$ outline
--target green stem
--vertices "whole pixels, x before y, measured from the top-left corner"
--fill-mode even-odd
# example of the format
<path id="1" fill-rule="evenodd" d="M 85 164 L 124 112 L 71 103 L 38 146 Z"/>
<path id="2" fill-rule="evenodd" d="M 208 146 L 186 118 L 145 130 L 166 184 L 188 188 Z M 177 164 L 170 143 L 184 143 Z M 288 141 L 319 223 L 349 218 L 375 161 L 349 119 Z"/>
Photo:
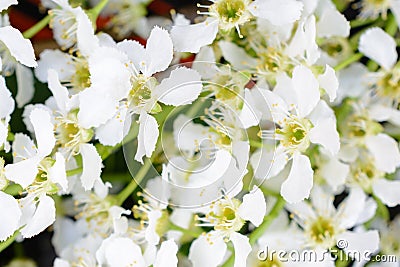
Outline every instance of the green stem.
<path id="1" fill-rule="evenodd" d="M 364 55 L 360 53 L 356 53 L 351 56 L 334 67 L 335 71 L 338 71 L 345 68 L 354 62 L 355 62 L 362 58 L 363 56 Z"/>
<path id="2" fill-rule="evenodd" d="M 255 244 L 255 243 L 265 232 L 270 225 L 274 220 L 280 213 L 284 207 L 286 203 L 284 199 L 280 196 L 279 196 L 275 204 L 269 214 L 265 216 L 263 221 L 261 225 L 252 232 L 249 237 L 249 241 L 251 245 Z"/>
<path id="3" fill-rule="evenodd" d="M 135 177 L 117 196 L 116 198 L 117 200 L 117 205 L 122 205 L 125 200 L 132 194 L 137 187 L 138 185 L 143 179 L 146 175 L 149 169 L 151 168 L 152 164 L 152 159 L 150 159 L 146 158 L 145 161 L 144 165 L 140 168 Z"/>
<path id="4" fill-rule="evenodd" d="M 83 167 L 81 167 L 67 171 L 67 176 L 73 176 L 81 173 L 83 169 L 81 168 Z"/>
<path id="5" fill-rule="evenodd" d="M 29 39 L 33 37 L 44 28 L 47 26 L 50 21 L 51 17 L 50 15 L 45 16 L 45 17 L 30 28 L 27 30 L 23 32 L 23 37 L 27 39 Z"/>
<path id="6" fill-rule="evenodd" d="M 0 243 L 0 253 L 4 250 L 10 245 L 12 244 L 19 233 L 19 231 L 15 231 L 13 235 L 3 242 Z"/>
<path id="7" fill-rule="evenodd" d="M 396 32 L 397 32 L 397 28 L 398 26 L 395 18 L 393 14 L 390 14 L 388 20 L 388 21 L 386 25 L 385 30 L 389 35 L 394 36 L 395 36 Z"/>
<path id="8" fill-rule="evenodd" d="M 249 139 L 250 146 L 256 148 L 263 148 L 264 146 L 264 144 L 262 142 L 254 140 Z"/>
<path id="9" fill-rule="evenodd" d="M 263 221 L 261 225 L 257 228 L 249 235 L 249 239 L 250 245 L 254 245 L 257 240 L 262 236 L 270 225 L 279 214 L 284 207 L 286 202 L 285 201 L 281 196 L 278 196 L 275 204 L 269 214 L 265 216 Z M 224 267 L 228 267 L 233 266 L 234 262 L 234 254 L 232 254 L 228 260 L 221 266 Z"/>
<path id="10" fill-rule="evenodd" d="M 186 229 L 175 224 L 174 225 L 171 221 L 169 229 L 172 230 L 180 231 L 181 232 L 186 235 L 190 236 L 194 238 L 198 238 L 201 234 L 202 233 L 198 233 L 188 230 L 190 229 Z"/>
<path id="11" fill-rule="evenodd" d="M 99 15 L 104 8 L 107 4 L 109 0 L 101 0 L 96 6 L 89 10 L 89 12 L 94 23 L 96 21 Z"/>
<path id="12" fill-rule="evenodd" d="M 355 28 L 360 27 L 374 23 L 377 20 L 375 19 L 358 19 L 350 21 L 350 24 L 351 28 Z"/>
<path id="13" fill-rule="evenodd" d="M 380 215 L 385 221 L 389 221 L 390 219 L 390 213 L 388 209 L 382 202 L 379 198 L 374 195 L 373 196 L 373 197 L 377 204 L 377 215 Z"/>

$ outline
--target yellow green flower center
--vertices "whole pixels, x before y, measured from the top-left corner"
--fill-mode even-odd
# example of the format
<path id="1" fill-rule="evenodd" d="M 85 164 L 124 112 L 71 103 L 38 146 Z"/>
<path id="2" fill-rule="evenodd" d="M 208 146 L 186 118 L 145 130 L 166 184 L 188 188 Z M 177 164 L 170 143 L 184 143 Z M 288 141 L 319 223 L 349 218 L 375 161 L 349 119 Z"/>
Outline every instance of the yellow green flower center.
<path id="1" fill-rule="evenodd" d="M 332 221 L 326 218 L 319 216 L 311 225 L 309 230 L 310 236 L 313 241 L 318 244 L 324 244 L 330 247 L 334 245 L 334 235 L 336 234 L 334 225 Z"/>
<path id="2" fill-rule="evenodd" d="M 77 115 L 79 110 L 72 110 L 66 117 L 61 117 L 55 118 L 59 121 L 56 125 L 56 136 L 57 142 L 61 147 L 66 148 L 73 154 L 78 153 L 80 143 L 88 143 L 92 138 L 94 133 L 92 129 L 84 129 L 78 125 L 78 120 Z"/>
<path id="3" fill-rule="evenodd" d="M 278 128 L 275 130 L 276 136 L 280 141 L 281 145 L 283 146 L 291 152 L 298 151 L 303 152 L 309 147 L 310 143 L 308 137 L 308 133 L 312 126 L 311 122 L 307 119 L 303 118 L 298 118 L 294 116 L 286 117 L 281 124 L 281 128 Z"/>
<path id="4" fill-rule="evenodd" d="M 386 98 L 388 98 L 397 104 L 400 103 L 400 70 L 398 69 L 394 69 L 394 70 L 385 74 L 384 75 L 376 84 L 376 91 L 379 96 Z"/>

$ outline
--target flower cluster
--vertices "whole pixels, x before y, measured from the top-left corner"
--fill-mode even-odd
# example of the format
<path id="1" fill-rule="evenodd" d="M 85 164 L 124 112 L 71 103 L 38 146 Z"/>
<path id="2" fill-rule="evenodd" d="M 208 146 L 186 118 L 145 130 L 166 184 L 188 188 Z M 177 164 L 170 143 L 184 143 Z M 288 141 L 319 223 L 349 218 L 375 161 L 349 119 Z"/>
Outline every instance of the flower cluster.
<path id="1" fill-rule="evenodd" d="M 400 5 L 394 0 L 362 0 L 352 4 L 347 0 L 213 0 L 196 6 L 198 17 L 193 21 L 171 10 L 171 19 L 148 14 L 149 0 L 109 0 L 94 1 L 42 0 L 41 6 L 49 11 L 47 17 L 24 33 L 10 25 L 7 11 L 18 0 L 2 0 L 0 6 L 0 252 L 13 243 L 33 237 L 50 228 L 56 257 L 53 262 L 54 267 L 97 266 L 211 267 L 224 266 L 347 266 L 353 261 L 354 266 L 365 266 L 369 261 L 356 256 L 368 254 L 371 261 L 382 255 L 394 255 L 394 260 L 400 261 L 399 217 L 395 218 L 392 208 L 400 204 L 400 151 L 398 141 L 400 137 L 400 68 L 397 51 Z M 34 51 L 30 38 L 48 24 L 59 48 Z M 294 260 L 291 256 L 264 252 L 266 246 L 273 251 L 312 251 L 323 258 Z M 347 6 L 359 15 L 351 22 L 343 14 Z M 14 121 L 22 121 L 27 129 L 15 131 Z M 334 253 L 336 247 L 338 253 L 350 255 L 345 260 Z M 100 31 L 96 22 L 101 20 L 107 21 Z M 374 262 L 374 266 L 398 266 L 396 262 L 386 265 Z M 36 101 L 35 95 L 46 96 L 45 101 Z M 259 251 L 267 254 L 262 260 Z"/>

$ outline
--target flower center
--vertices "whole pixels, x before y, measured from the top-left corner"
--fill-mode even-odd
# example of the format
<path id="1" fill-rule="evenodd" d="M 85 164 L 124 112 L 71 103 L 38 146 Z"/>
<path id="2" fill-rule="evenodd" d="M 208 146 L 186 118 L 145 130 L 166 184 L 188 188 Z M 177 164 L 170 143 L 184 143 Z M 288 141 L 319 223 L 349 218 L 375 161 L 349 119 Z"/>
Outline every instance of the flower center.
<path id="1" fill-rule="evenodd" d="M 376 91 L 379 96 L 390 99 L 396 105 L 400 103 L 400 69 L 395 68 L 392 71 L 387 73 L 377 82 L 376 87 Z"/>
<path id="2" fill-rule="evenodd" d="M 198 220 L 202 222 L 197 225 L 200 226 L 212 226 L 216 230 L 222 231 L 229 236 L 229 233 L 239 231 L 244 225 L 245 221 L 236 214 L 237 210 L 241 203 L 238 199 L 231 199 L 225 198 L 220 200 L 216 203 L 210 206 L 211 211 L 204 217 L 197 217 Z"/>
<path id="3" fill-rule="evenodd" d="M 291 73 L 294 68 L 295 64 L 291 61 L 289 57 L 285 56 L 281 51 L 273 47 L 269 46 L 270 47 L 263 47 L 259 48 L 257 54 L 258 58 L 257 73 L 260 76 L 264 77 L 273 84 L 275 84 L 276 74 L 278 72 L 282 72 Z"/>
<path id="4" fill-rule="evenodd" d="M 361 10 L 360 17 L 365 18 L 377 18 L 381 13 L 384 20 L 387 16 L 387 12 L 390 6 L 390 1 L 388 0 L 365 0 L 360 2 L 357 6 L 361 7 Z"/>
<path id="5" fill-rule="evenodd" d="M 80 91 L 84 90 L 86 88 L 90 87 L 91 83 L 90 78 L 90 74 L 89 67 L 87 61 L 78 59 L 76 60 L 75 61 L 75 72 L 72 76 L 71 81 L 72 88 Z"/>
<path id="6" fill-rule="evenodd" d="M 0 190 L 1 190 L 7 186 L 8 182 L 5 176 L 5 171 L 4 167 L 5 163 L 4 159 L 1 156 L 0 159 Z"/>
<path id="7" fill-rule="evenodd" d="M 85 129 L 79 126 L 78 121 L 77 115 L 79 110 L 77 109 L 72 111 L 65 117 L 57 117 L 58 122 L 56 125 L 56 135 L 57 143 L 62 147 L 67 149 L 73 155 L 79 153 L 79 146 L 81 143 L 85 143 L 89 142 L 92 138 L 94 133 L 92 129 Z"/>
<path id="8" fill-rule="evenodd" d="M 351 165 L 351 182 L 353 182 L 362 188 L 363 188 L 364 191 L 369 193 L 372 192 L 372 185 L 373 181 L 382 177 L 384 177 L 384 173 L 378 170 L 373 163 L 375 161 L 372 159 L 365 158 L 360 156 L 358 161 Z"/>
<path id="9" fill-rule="evenodd" d="M 131 80 L 132 87 L 129 93 L 128 100 L 128 106 L 135 112 L 140 113 L 137 111 L 147 105 L 152 96 L 152 89 L 155 88 L 158 82 L 157 82 L 156 78 L 152 77 L 147 77 L 142 74 L 138 74 L 137 76 L 133 76 Z M 161 107 L 157 102 L 151 108 L 150 113 L 157 113 L 161 111 Z"/>
<path id="10" fill-rule="evenodd" d="M 309 131 L 312 127 L 311 123 L 308 119 L 302 118 L 298 118 L 292 115 L 283 120 L 283 123 L 281 124 L 281 128 L 278 128 L 275 130 L 276 136 L 280 141 L 281 145 L 283 145 L 292 155 L 296 151 L 304 152 L 309 146 L 310 142 L 307 136 Z"/>
<path id="11" fill-rule="evenodd" d="M 217 17 L 219 20 L 219 24 L 221 29 L 227 31 L 233 28 L 237 28 L 241 25 L 249 21 L 251 17 L 250 13 L 247 10 L 249 0 L 217 0 L 214 4 L 210 6 L 210 13 Z"/>
<path id="12" fill-rule="evenodd" d="M 4 43 L 0 41 L 0 57 L 2 61 L 2 69 L 0 69 L 0 73 L 4 76 L 9 76 L 14 73 L 15 67 L 17 62 L 16 61 L 9 51 L 5 44 Z"/>
<path id="13" fill-rule="evenodd" d="M 335 230 L 334 225 L 332 221 L 326 218 L 319 216 L 311 225 L 310 229 L 309 230 L 310 236 L 313 241 L 318 244 L 322 244 L 328 247 L 330 247 L 334 245 L 334 240 Z"/>

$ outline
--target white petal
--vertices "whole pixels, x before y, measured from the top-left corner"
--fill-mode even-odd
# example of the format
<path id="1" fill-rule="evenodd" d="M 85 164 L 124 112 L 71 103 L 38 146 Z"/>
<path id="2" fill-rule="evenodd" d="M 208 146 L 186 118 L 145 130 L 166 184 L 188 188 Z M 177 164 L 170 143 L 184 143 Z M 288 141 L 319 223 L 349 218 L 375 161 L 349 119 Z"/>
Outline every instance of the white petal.
<path id="1" fill-rule="evenodd" d="M 297 97 L 297 103 L 299 114 L 302 117 L 307 116 L 316 106 L 320 99 L 320 95 L 319 86 L 318 82 L 311 71 L 306 66 L 300 65 L 295 68 L 293 72 L 293 82 Z"/>
<path id="2" fill-rule="evenodd" d="M 92 22 L 82 9 L 78 8 L 80 9 L 76 9 L 77 15 L 76 13 L 77 33 L 76 31 L 77 45 L 79 52 L 84 56 L 88 56 L 92 54 L 99 46 L 99 42 L 98 38 L 94 35 L 94 31 Z"/>
<path id="3" fill-rule="evenodd" d="M 131 117 L 126 107 L 125 106 L 121 106 L 116 114 L 108 121 L 104 124 L 100 126 L 96 129 L 96 137 L 100 142 L 102 144 L 108 146 L 114 146 L 122 141 L 128 132 L 131 126 Z"/>
<path id="4" fill-rule="evenodd" d="M 17 133 L 14 137 L 14 141 L 12 145 L 14 163 L 16 163 L 23 160 L 24 159 L 31 158 L 35 156 L 37 152 L 36 151 L 36 147 L 33 141 L 26 135 L 21 133 Z"/>
<path id="5" fill-rule="evenodd" d="M 218 238 L 213 236 L 209 240 L 207 235 L 203 235 L 192 242 L 189 253 L 189 257 L 194 267 L 205 267 L 203 266 L 212 267 L 217 267 L 223 260 L 227 248 L 225 243 L 221 237 Z M 210 235 L 214 234 L 211 231 Z M 204 256 L 207 255 L 207 257 Z"/>
<path id="6" fill-rule="evenodd" d="M 257 227 L 261 224 L 265 215 L 266 211 L 266 203 L 264 195 L 260 189 L 255 186 L 252 191 L 251 191 L 243 197 L 243 203 L 239 206 L 238 213 L 240 217 L 248 221 L 249 221 Z"/>
<path id="7" fill-rule="evenodd" d="M 400 2 L 398 1 L 391 1 L 390 5 L 391 3 L 390 9 L 393 13 L 397 23 L 398 27 L 400 27 Z"/>
<path id="8" fill-rule="evenodd" d="M 288 177 L 283 183 L 281 187 L 281 194 L 286 201 L 290 203 L 295 203 L 309 197 L 310 192 L 313 185 L 313 172 L 309 158 L 306 156 L 298 154 L 293 156 L 293 161 L 291 169 Z"/>
<path id="9" fill-rule="evenodd" d="M 49 155 L 53 149 L 55 145 L 56 140 L 54 134 L 54 125 L 52 124 L 51 117 L 48 111 L 40 108 L 35 108 L 30 115 L 30 120 L 33 126 L 37 143 L 38 150 L 38 154 L 43 157 Z"/>
<path id="10" fill-rule="evenodd" d="M 252 67 L 257 66 L 257 62 L 256 58 L 254 58 L 248 55 L 244 49 L 231 42 L 225 41 L 222 41 L 218 42 L 220 49 L 225 60 L 232 64 L 233 67 L 237 70 L 247 70 Z"/>
<path id="11" fill-rule="evenodd" d="M 80 144 L 80 152 L 82 156 L 82 165 L 83 170 L 80 178 L 83 186 L 85 190 L 89 190 L 93 188 L 94 184 L 97 179 L 101 179 L 100 177 L 102 165 L 102 160 L 95 147 L 91 144 Z"/>
<path id="12" fill-rule="evenodd" d="M 357 220 L 356 225 L 360 225 L 370 220 L 375 216 L 377 208 L 377 204 L 375 200 L 371 197 L 369 197 L 365 203 L 364 207 L 362 212 Z"/>
<path id="13" fill-rule="evenodd" d="M 375 61 L 384 68 L 388 70 L 393 67 L 393 66 L 397 60 L 396 42 L 392 37 L 381 29 L 376 27 L 369 29 L 361 35 L 359 43 L 359 51 L 368 57 Z"/>
<path id="14" fill-rule="evenodd" d="M 0 217 L 0 225 L 1 223 L 0 232 L 0 241 L 5 241 L 9 237 L 17 230 L 19 221 L 21 216 L 21 211 L 18 204 L 17 200 L 13 197 L 1 191 L 0 192 L 0 213 L 4 215 Z"/>
<path id="15" fill-rule="evenodd" d="M 344 240 L 347 246 L 344 250 L 347 252 L 358 252 L 362 255 L 367 252 L 372 253 L 376 252 L 379 248 L 379 234 L 377 230 L 370 230 L 370 231 L 359 233 L 347 231 L 343 233 L 338 235 L 338 240 Z"/>
<path id="16" fill-rule="evenodd" d="M 119 106 L 118 101 L 108 94 L 102 94 L 96 87 L 92 87 L 86 89 L 79 94 L 79 107 L 78 117 L 79 125 L 87 129 L 94 127 L 98 127 L 102 124 L 106 123 L 110 119 L 116 114 L 118 106 Z M 94 102 L 97 105 L 93 105 Z"/>
<path id="17" fill-rule="evenodd" d="M 19 108 L 22 108 L 23 106 L 31 101 L 34 95 L 35 90 L 34 85 L 34 80 L 32 72 L 30 69 L 22 65 L 18 64 L 16 67 L 16 76 L 17 80 L 18 90 L 16 97 L 16 101 L 18 105 Z"/>
<path id="18" fill-rule="evenodd" d="M 350 33 L 350 24 L 345 17 L 345 16 L 338 11 L 334 8 L 325 8 L 323 12 L 318 21 L 317 26 L 318 37 L 330 37 L 335 36 L 344 37 L 348 37 Z"/>
<path id="19" fill-rule="evenodd" d="M 38 234 L 43 231 L 55 221 L 56 210 L 54 200 L 50 197 L 46 195 L 40 197 L 38 205 L 34 214 L 32 218 L 28 222 L 26 226 L 22 228 L 21 233 L 23 237 L 28 238 L 32 237 Z"/>
<path id="20" fill-rule="evenodd" d="M 158 96 L 158 101 L 163 103 L 167 105 L 172 105 L 177 106 L 189 104 L 193 102 L 199 95 L 202 89 L 202 85 L 201 78 L 198 72 L 194 70 L 185 67 L 181 67 L 173 70 L 168 78 L 162 80 L 160 84 L 156 87 L 154 93 Z"/>
<path id="21" fill-rule="evenodd" d="M 308 221 L 308 220 L 316 218 L 317 214 L 316 215 L 315 211 L 308 202 L 303 201 L 298 203 L 290 204 L 291 203 L 286 204 L 286 208 L 292 213 L 299 217 L 301 220 Z"/>
<path id="22" fill-rule="evenodd" d="M 48 69 L 48 76 L 47 80 L 48 82 L 48 86 L 54 97 L 58 107 L 62 114 L 66 114 L 69 111 L 68 106 L 68 102 L 70 101 L 69 97 L 69 93 L 67 88 L 61 85 L 58 75 L 56 71 L 52 69 Z"/>
<path id="23" fill-rule="evenodd" d="M 19 62 L 24 65 L 28 67 L 36 67 L 37 65 L 35 58 L 34 51 L 30 40 L 24 38 L 20 32 L 16 29 L 10 26 L 0 27 L 0 41 L 4 43 L 7 47 L 11 55 Z"/>
<path id="24" fill-rule="evenodd" d="M 353 227 L 356 223 L 362 212 L 365 205 L 366 200 L 366 196 L 364 192 L 359 188 L 352 188 L 347 198 L 339 205 L 338 210 L 337 216 L 340 220 L 340 227 L 347 229 Z"/>
<path id="25" fill-rule="evenodd" d="M 173 46 L 171 38 L 168 32 L 161 28 L 156 26 L 151 32 L 150 36 L 147 41 L 145 55 L 145 65 L 142 69 L 145 75 L 145 76 L 149 77 L 153 74 L 167 69 L 172 60 L 173 56 Z M 162 44 L 162 46 L 159 45 Z"/>
<path id="26" fill-rule="evenodd" d="M 146 157 L 150 157 L 155 149 L 157 141 L 159 135 L 158 126 L 156 119 L 152 116 L 151 116 L 144 112 L 142 112 L 139 118 L 139 122 L 140 126 L 139 125 L 138 142 L 138 148 L 134 159 L 142 163 L 143 163 L 142 157 L 146 154 Z"/>
<path id="27" fill-rule="evenodd" d="M 154 264 L 152 265 L 155 267 L 176 267 L 178 263 L 178 259 L 177 259 L 176 255 L 178 251 L 178 247 L 174 241 L 173 240 L 169 240 L 163 242 L 157 254 L 157 257 Z"/>
<path id="28" fill-rule="evenodd" d="M 145 231 L 145 238 L 148 243 L 152 245 L 157 245 L 159 242 L 160 238 L 156 231 L 157 223 L 158 219 L 162 216 L 162 214 L 160 210 L 153 210 L 155 211 L 150 211 L 148 214 L 148 224 Z"/>
<path id="29" fill-rule="evenodd" d="M 132 86 L 130 80 L 132 75 L 129 69 L 126 65 L 129 61 L 128 56 L 124 53 L 116 48 L 112 47 L 101 47 L 94 52 L 90 57 L 88 61 L 90 74 L 91 88 L 93 87 L 102 97 L 110 97 L 117 101 L 126 98 Z M 82 93 L 84 93 L 89 89 L 85 89 Z"/>
<path id="30" fill-rule="evenodd" d="M 322 165 L 320 169 L 320 174 L 325 180 L 332 188 L 335 192 L 337 190 L 339 186 L 342 186 L 345 182 L 345 181 L 350 169 L 349 165 L 345 164 L 341 162 L 336 158 L 331 158 L 327 163 Z"/>
<path id="31" fill-rule="evenodd" d="M 72 75 L 75 73 L 75 69 L 73 60 L 72 56 L 59 50 L 54 50 L 46 49 L 40 54 L 40 58 L 38 61 L 38 66 L 34 70 L 35 75 L 40 82 L 46 83 L 48 76 L 48 70 L 53 69 L 57 72 L 61 81 L 66 81 L 70 80 Z"/>
<path id="32" fill-rule="evenodd" d="M 15 105 L 14 101 L 11 94 L 6 85 L 4 77 L 0 76 L 0 119 L 3 119 L 7 117 L 13 112 Z"/>
<path id="33" fill-rule="evenodd" d="M 384 204 L 390 207 L 393 207 L 399 204 L 400 204 L 400 181 L 392 181 L 384 179 L 380 179 L 373 183 L 373 191 L 376 196 L 380 199 L 381 199 Z"/>
<path id="34" fill-rule="evenodd" d="M 301 15 L 301 12 L 303 8 L 303 4 L 301 2 L 294 0 L 282 0 L 278 1 L 270 0 L 256 0 L 250 4 L 249 9 L 252 14 L 257 17 L 263 18 L 268 20 L 274 25 L 278 26 L 287 24 L 292 23 L 299 19 Z"/>
<path id="35" fill-rule="evenodd" d="M 2 148 L 4 144 L 8 143 L 7 142 L 8 130 L 8 124 L 4 123 L 1 120 L 0 122 L 0 148 Z"/>
<path id="36" fill-rule="evenodd" d="M 379 134 L 375 136 L 368 136 L 365 141 L 366 145 L 368 149 L 371 153 L 375 160 L 375 164 L 378 169 L 385 172 L 392 173 L 396 170 L 396 167 L 400 166 L 400 154 L 398 144 L 394 139 L 385 134 Z"/>
<path id="37" fill-rule="evenodd" d="M 2 0 L 2 2 L 0 4 L 0 12 L 2 12 L 2 11 L 7 9 L 12 5 L 17 5 L 18 3 L 18 1 L 16 0 Z"/>
<path id="38" fill-rule="evenodd" d="M 245 129 L 258 125 L 262 116 L 262 114 L 259 110 L 255 108 L 256 104 L 255 103 L 257 102 L 250 90 L 246 88 L 244 92 L 243 106 L 241 111 L 240 112 L 239 117 L 240 123 L 239 127 Z"/>
<path id="39" fill-rule="evenodd" d="M 117 46 L 121 51 L 125 52 L 128 57 L 132 62 L 137 70 L 139 71 L 141 67 L 139 64 L 145 60 L 145 49 L 139 42 L 131 40 L 125 40 L 123 41 L 118 43 Z"/>
<path id="40" fill-rule="evenodd" d="M 62 190 L 66 191 L 68 188 L 68 182 L 66 172 L 65 159 L 63 155 L 59 152 L 58 151 L 55 155 L 55 160 L 56 160 L 54 164 L 48 171 L 48 177 L 53 183 L 57 183 L 61 186 Z"/>
<path id="41" fill-rule="evenodd" d="M 214 40 L 218 32 L 218 21 L 212 18 L 208 18 L 207 20 L 201 23 L 189 25 L 176 25 L 172 27 L 171 33 L 171 37 L 173 41 L 174 49 L 179 52 L 185 52 L 198 53 L 201 47 L 211 44 Z"/>
<path id="42" fill-rule="evenodd" d="M 235 231 L 232 235 L 231 233 L 230 240 L 232 241 L 234 248 L 235 258 L 234 263 L 234 267 L 240 267 L 247 266 L 246 261 L 248 256 L 252 250 L 251 246 L 249 242 L 249 238 L 243 235 L 236 232 Z"/>
<path id="43" fill-rule="evenodd" d="M 253 153 L 250 159 L 250 162 L 253 168 L 254 172 L 254 176 L 259 179 L 268 179 L 275 176 L 283 170 L 287 163 L 286 154 L 277 150 L 281 150 L 284 148 L 281 146 L 279 146 L 276 151 L 271 150 L 263 149 L 258 150 Z"/>
<path id="44" fill-rule="evenodd" d="M 325 120 L 330 119 L 336 119 L 335 115 L 331 107 L 329 107 L 327 103 L 323 100 L 321 100 L 317 105 L 312 112 L 308 117 L 311 121 L 313 125 L 317 125 Z"/>
<path id="45" fill-rule="evenodd" d="M 127 266 L 144 267 L 145 263 L 140 247 L 136 244 L 130 239 L 125 237 L 111 237 L 104 240 L 99 248 L 96 253 L 96 258 L 101 266 L 118 267 Z"/>
<path id="46" fill-rule="evenodd" d="M 336 76 L 334 69 L 332 68 L 328 65 L 325 66 L 325 71 L 322 75 L 318 76 L 318 81 L 321 88 L 325 90 L 329 97 L 330 102 L 334 101 L 336 99 L 338 87 L 339 87 L 339 82 Z"/>
<path id="47" fill-rule="evenodd" d="M 68 261 L 58 258 L 57 258 L 54 260 L 53 267 L 70 267 L 70 265 Z"/>
<path id="48" fill-rule="evenodd" d="M 329 118 L 323 121 L 322 121 L 316 125 L 310 130 L 309 135 L 310 141 L 313 143 L 322 145 L 325 148 L 332 154 L 330 155 L 335 155 L 339 152 L 340 146 L 339 134 L 336 129 L 336 120 L 332 118 Z"/>
<path id="49" fill-rule="evenodd" d="M 19 184 L 24 188 L 25 188 L 31 184 L 32 184 L 38 173 L 38 166 L 40 159 L 41 158 L 33 157 L 35 158 L 31 158 L 12 164 L 8 164 L 5 168 L 5 174 L 8 180 L 12 181 Z"/>

